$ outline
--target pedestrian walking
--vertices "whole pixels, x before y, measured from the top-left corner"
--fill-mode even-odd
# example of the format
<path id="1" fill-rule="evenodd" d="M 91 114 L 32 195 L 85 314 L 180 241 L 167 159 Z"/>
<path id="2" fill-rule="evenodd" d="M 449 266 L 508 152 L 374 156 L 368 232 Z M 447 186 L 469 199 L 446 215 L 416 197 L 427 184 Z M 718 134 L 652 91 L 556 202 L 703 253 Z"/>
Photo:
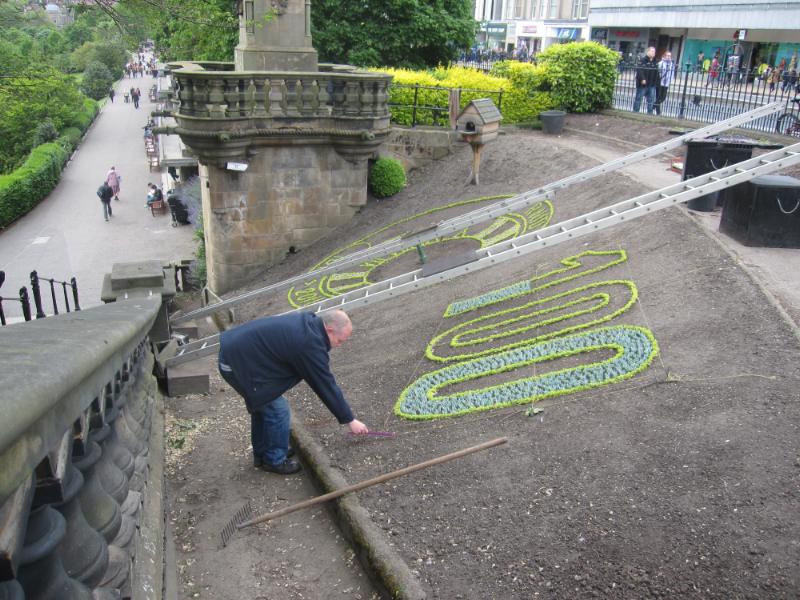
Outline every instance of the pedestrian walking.
<path id="1" fill-rule="evenodd" d="M 711 62 L 708 73 L 709 75 L 708 81 L 705 87 L 718 87 L 719 85 L 720 67 L 719 58 L 716 54 Z"/>
<path id="2" fill-rule="evenodd" d="M 294 453 L 289 447 L 291 412 L 283 394 L 304 379 L 341 425 L 346 423 L 353 434 L 368 434 L 368 428 L 355 418 L 330 370 L 328 354 L 332 348 L 340 347 L 352 334 L 352 325 L 347 315 L 342 310 L 334 310 L 319 316 L 311 312 L 306 312 L 263 318 L 248 322 L 220 334 L 219 371 L 228 384 L 244 399 L 246 407 L 251 416 L 251 436 L 255 467 L 281 474 L 291 474 L 301 470 L 300 464 L 289 459 Z"/>
<path id="3" fill-rule="evenodd" d="M 120 190 L 121 176 L 116 170 L 114 166 L 112 166 L 106 176 L 105 181 L 111 188 L 113 191 L 113 195 L 115 200 L 119 201 L 118 195 Z"/>
<path id="4" fill-rule="evenodd" d="M 666 52 L 662 58 L 658 65 L 659 79 L 659 84 L 657 89 L 656 100 L 654 107 L 655 113 L 661 115 L 661 107 L 666 98 L 669 88 L 675 77 L 676 68 L 675 64 L 672 60 L 671 52 Z"/>
<path id="5" fill-rule="evenodd" d="M 113 103 L 114 101 L 115 92 L 113 87 L 110 87 L 109 90 L 108 95 L 111 102 Z"/>
<path id="6" fill-rule="evenodd" d="M 647 47 L 645 55 L 641 57 L 637 65 L 636 72 L 636 94 L 634 102 L 633 112 L 639 112 L 643 96 L 646 101 L 648 114 L 653 114 L 653 108 L 655 101 L 658 82 L 658 64 L 655 59 L 655 47 Z"/>
<path id="7" fill-rule="evenodd" d="M 132 88 L 131 97 L 133 102 L 136 109 L 138 109 L 139 101 L 139 93 L 137 89 Z"/>
<path id="8" fill-rule="evenodd" d="M 108 221 L 108 217 L 113 214 L 111 208 L 110 201 L 114 193 L 112 189 L 105 180 L 98 189 L 96 194 L 100 197 L 103 207 L 103 212 L 105 221 Z"/>

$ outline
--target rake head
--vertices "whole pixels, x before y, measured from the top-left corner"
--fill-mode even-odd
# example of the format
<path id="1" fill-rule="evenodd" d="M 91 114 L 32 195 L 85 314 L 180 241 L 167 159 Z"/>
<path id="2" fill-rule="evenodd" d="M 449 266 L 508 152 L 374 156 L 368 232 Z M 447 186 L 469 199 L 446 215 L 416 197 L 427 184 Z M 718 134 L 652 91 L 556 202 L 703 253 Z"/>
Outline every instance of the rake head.
<path id="1" fill-rule="evenodd" d="M 252 513 L 252 508 L 249 500 L 234 516 L 231 521 L 227 524 L 222 533 L 222 538 L 223 546 L 227 547 L 230 540 L 236 531 L 239 525 L 249 518 Z"/>

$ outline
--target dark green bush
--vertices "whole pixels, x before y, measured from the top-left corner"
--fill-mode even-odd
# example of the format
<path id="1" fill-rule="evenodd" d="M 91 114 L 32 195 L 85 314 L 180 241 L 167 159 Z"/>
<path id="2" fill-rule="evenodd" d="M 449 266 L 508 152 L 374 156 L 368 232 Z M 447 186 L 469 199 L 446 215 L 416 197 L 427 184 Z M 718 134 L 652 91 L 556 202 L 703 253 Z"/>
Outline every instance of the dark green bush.
<path id="1" fill-rule="evenodd" d="M 401 190 L 404 186 L 406 179 L 406 175 L 403 167 L 398 161 L 388 158 L 382 158 L 377 161 L 370 172 L 369 179 L 370 186 L 376 198 L 385 198 L 393 195 Z"/>
<path id="2" fill-rule="evenodd" d="M 33 140 L 33 148 L 35 148 L 42 145 L 42 144 L 55 142 L 59 138 L 59 133 L 51 119 L 47 119 L 37 127 Z"/>
<path id="3" fill-rule="evenodd" d="M 40 201 L 53 189 L 60 179 L 62 168 L 68 156 L 68 152 L 58 144 L 54 143 L 44 144 L 33 150 L 27 160 L 21 167 L 10 174 L 0 176 L 0 228 L 4 227 L 27 212 Z"/>
<path id="4" fill-rule="evenodd" d="M 61 136 L 54 142 L 63 148 L 70 155 L 76 147 L 68 136 Z"/>
<path id="5" fill-rule="evenodd" d="M 113 78 L 111 73 L 106 65 L 97 61 L 90 61 L 87 65 L 80 88 L 83 93 L 90 98 L 99 101 L 107 95 L 110 87 L 113 82 Z"/>

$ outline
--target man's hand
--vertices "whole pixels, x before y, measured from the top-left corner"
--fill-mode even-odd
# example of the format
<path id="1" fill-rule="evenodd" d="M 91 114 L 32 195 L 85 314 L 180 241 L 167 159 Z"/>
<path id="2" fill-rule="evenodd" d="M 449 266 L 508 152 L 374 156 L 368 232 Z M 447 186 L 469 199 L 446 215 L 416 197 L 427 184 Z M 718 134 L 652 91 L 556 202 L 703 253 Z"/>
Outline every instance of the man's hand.
<path id="1" fill-rule="evenodd" d="M 365 434 L 369 432 L 368 428 L 361 422 L 355 419 L 348 424 L 350 429 L 353 434 Z"/>

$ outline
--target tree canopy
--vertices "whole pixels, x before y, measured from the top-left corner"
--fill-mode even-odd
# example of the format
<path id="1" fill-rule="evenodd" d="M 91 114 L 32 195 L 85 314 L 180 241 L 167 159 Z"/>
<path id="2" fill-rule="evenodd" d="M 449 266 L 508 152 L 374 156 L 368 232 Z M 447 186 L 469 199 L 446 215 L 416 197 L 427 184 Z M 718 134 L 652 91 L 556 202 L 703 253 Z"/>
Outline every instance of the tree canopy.
<path id="1" fill-rule="evenodd" d="M 447 64 L 474 43 L 477 22 L 473 18 L 471 0 L 381 0 L 350 2 L 338 0 L 316 0 L 312 5 L 312 35 L 314 44 L 323 62 L 344 63 L 375 67 L 424 68 Z"/>

